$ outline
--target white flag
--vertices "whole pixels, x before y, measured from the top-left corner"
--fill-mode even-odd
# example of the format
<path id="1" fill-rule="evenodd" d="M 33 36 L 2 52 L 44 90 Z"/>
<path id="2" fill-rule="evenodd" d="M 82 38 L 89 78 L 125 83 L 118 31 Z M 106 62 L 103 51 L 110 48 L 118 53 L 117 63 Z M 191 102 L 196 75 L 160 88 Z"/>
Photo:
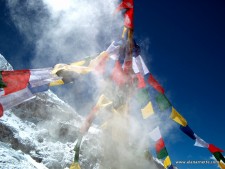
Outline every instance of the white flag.
<path id="1" fill-rule="evenodd" d="M 135 73 L 141 73 L 143 76 L 147 74 L 148 72 L 149 74 L 149 71 L 143 60 L 141 56 L 140 55 L 137 57 L 133 57 L 132 66 Z"/>
<path id="2" fill-rule="evenodd" d="M 0 99 L 0 104 L 2 105 L 3 109 L 3 110 L 7 110 L 22 103 L 31 99 L 35 97 L 36 96 L 32 94 L 28 88 L 25 88 L 25 89 L 15 92 L 5 96 L 1 96 Z"/>
<path id="3" fill-rule="evenodd" d="M 157 141 L 161 138 L 162 138 L 159 128 L 160 127 L 157 127 L 149 133 L 150 136 L 152 140 Z"/>
<path id="4" fill-rule="evenodd" d="M 195 146 L 206 148 L 210 147 L 209 146 L 209 144 L 207 143 L 202 139 L 195 134 L 193 135 L 196 137 L 196 141 L 194 145 Z"/>

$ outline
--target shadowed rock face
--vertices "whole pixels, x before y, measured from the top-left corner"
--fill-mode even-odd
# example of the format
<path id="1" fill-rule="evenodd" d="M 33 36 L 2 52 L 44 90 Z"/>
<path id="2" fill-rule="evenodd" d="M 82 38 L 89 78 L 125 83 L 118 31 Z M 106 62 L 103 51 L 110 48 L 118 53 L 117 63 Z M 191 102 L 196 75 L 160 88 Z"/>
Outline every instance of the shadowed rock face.
<path id="1" fill-rule="evenodd" d="M 75 145 L 74 143 L 79 134 L 79 129 L 84 118 L 78 114 L 67 104 L 58 98 L 55 94 L 50 91 L 36 95 L 36 98 L 19 105 L 10 110 L 4 112 L 4 116 L 0 120 L 0 168 L 12 168 L 20 169 L 24 168 L 28 169 L 41 168 L 60 169 L 69 167 L 73 160 L 74 154 L 73 150 Z M 103 143 L 102 132 L 96 127 L 91 127 L 89 133 L 84 137 L 81 149 L 80 162 L 82 169 L 113 169 L 113 167 L 108 166 L 104 166 L 106 157 L 104 157 L 104 148 L 113 150 L 113 153 L 115 149 L 107 144 Z M 0 70 L 12 70 L 12 66 L 6 61 L 2 55 L 0 55 Z M 149 164 L 152 169 L 159 169 L 163 168 L 161 164 L 156 163 L 149 155 Z M 126 167 L 130 169 L 133 167 L 132 162 L 129 162 Z M 125 157 L 129 158 L 131 154 Z M 108 156 L 112 155 L 108 152 Z M 113 156 L 117 156 L 115 153 Z"/>

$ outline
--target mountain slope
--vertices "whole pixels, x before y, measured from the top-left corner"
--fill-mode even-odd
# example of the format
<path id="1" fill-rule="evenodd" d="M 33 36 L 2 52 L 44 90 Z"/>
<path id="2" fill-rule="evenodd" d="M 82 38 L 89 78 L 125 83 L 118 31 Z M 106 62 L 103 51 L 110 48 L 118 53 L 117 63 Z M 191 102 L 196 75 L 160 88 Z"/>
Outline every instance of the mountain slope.
<path id="1" fill-rule="evenodd" d="M 38 94 L 37 97 L 10 110 L 4 112 L 3 116 L 0 120 L 0 168 L 27 168 L 23 166 L 32 166 L 29 168 L 38 168 L 32 164 L 32 158 L 38 162 L 49 168 L 55 169 L 65 168 L 69 166 L 73 160 L 74 154 L 73 147 L 74 149 L 74 141 L 76 140 L 82 120 L 82 117 L 77 114 L 70 106 L 58 98 L 55 94 L 50 91 L 44 93 Z M 87 141 L 84 147 L 92 146 L 98 148 L 90 143 L 97 139 L 97 129 L 92 128 L 91 132 L 86 138 Z M 0 55 L 0 70 L 12 70 L 12 66 L 8 63 L 2 55 Z M 93 159 L 86 159 L 84 160 L 92 162 Z M 90 165 L 87 161 L 84 165 Z M 99 151 L 93 151 L 94 154 Z"/>
<path id="2" fill-rule="evenodd" d="M 67 104 L 58 98 L 55 94 L 48 90 L 47 92 L 39 94 L 35 98 L 17 106 L 10 110 L 4 112 L 3 116 L 0 120 L 0 168 L 19 169 L 24 168 L 43 169 L 41 168 L 57 169 L 68 168 L 72 162 L 74 155 L 74 143 L 79 134 L 79 129 L 84 118 L 78 114 Z M 80 161 L 82 169 L 100 169 L 101 160 L 104 160 L 103 153 L 102 144 L 109 144 L 107 143 L 102 143 L 100 138 L 102 133 L 95 124 L 93 128 L 92 126 L 85 137 L 81 149 Z M 0 70 L 13 70 L 12 66 L 8 63 L 2 55 L 0 55 Z M 161 164 L 158 163 L 152 158 L 149 163 L 152 169 L 159 169 L 163 168 Z M 114 147 L 108 147 L 113 151 Z M 131 161 L 129 165 L 133 166 Z M 136 154 L 131 154 L 132 156 Z"/>

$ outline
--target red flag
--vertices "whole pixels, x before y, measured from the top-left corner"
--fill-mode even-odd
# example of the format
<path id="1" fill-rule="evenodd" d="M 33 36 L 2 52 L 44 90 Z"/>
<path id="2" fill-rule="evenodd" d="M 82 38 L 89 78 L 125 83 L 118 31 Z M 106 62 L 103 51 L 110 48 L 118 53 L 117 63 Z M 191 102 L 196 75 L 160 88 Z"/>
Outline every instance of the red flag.
<path id="1" fill-rule="evenodd" d="M 4 112 L 3 107 L 0 103 L 0 117 L 4 116 L 3 115 L 3 110 Z"/>
<path id="2" fill-rule="evenodd" d="M 128 28 L 133 29 L 134 25 L 133 21 L 134 15 L 134 10 L 133 6 L 134 6 L 133 0 L 123 0 L 117 8 L 116 11 L 119 11 L 123 9 L 126 9 L 126 11 L 124 15 L 124 26 Z"/>
<path id="3" fill-rule="evenodd" d="M 118 85 L 122 85 L 125 84 L 126 80 L 125 74 L 124 73 L 122 69 L 122 67 L 119 61 L 116 61 L 114 68 L 113 68 L 111 77 L 114 82 Z"/>
<path id="4" fill-rule="evenodd" d="M 163 94 L 164 94 L 164 90 L 162 86 L 156 81 L 152 74 L 150 74 L 148 79 L 148 83 L 152 86 L 159 92 Z"/>
<path id="5" fill-rule="evenodd" d="M 212 144 L 209 144 L 208 150 L 212 153 L 221 152 L 225 152 Z"/>
<path id="6" fill-rule="evenodd" d="M 18 70 L 14 71 L 3 71 L 2 74 L 2 78 L 3 82 L 8 86 L 4 88 L 4 92 L 6 96 L 7 95 L 9 94 L 23 89 L 26 88 L 29 81 L 30 75 L 30 71 L 28 70 Z"/>
<path id="7" fill-rule="evenodd" d="M 156 152 L 159 153 L 165 146 L 165 144 L 163 138 L 161 138 L 156 142 L 155 149 L 156 147 Z"/>
<path id="8" fill-rule="evenodd" d="M 136 74 L 138 81 L 138 88 L 145 88 L 146 86 L 144 78 L 140 73 L 138 73 Z"/>

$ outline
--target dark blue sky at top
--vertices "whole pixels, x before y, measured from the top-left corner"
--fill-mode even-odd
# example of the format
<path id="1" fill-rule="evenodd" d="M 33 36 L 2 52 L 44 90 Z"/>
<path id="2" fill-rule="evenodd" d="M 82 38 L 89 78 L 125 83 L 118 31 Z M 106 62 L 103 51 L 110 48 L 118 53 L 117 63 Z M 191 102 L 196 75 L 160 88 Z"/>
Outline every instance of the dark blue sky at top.
<path id="1" fill-rule="evenodd" d="M 23 69 L 24 67 L 29 68 L 30 68 L 30 61 L 32 58 L 33 53 L 34 49 L 34 44 L 29 43 L 25 40 L 23 35 L 18 31 L 10 17 L 9 9 L 7 8 L 6 1 L 4 0 L 0 2 L 0 12 L 1 10 L 0 19 L 0 35 L 1 39 L 0 50 L 0 54 L 1 54 L 13 65 L 14 69 Z M 22 60 L 23 62 L 20 61 Z"/>
<path id="2" fill-rule="evenodd" d="M 159 0 L 155 1 L 149 0 L 141 1 L 135 0 L 135 36 L 138 43 L 143 44 L 149 41 L 148 50 L 143 45 L 144 52 L 143 56 L 147 62 L 150 70 L 164 87 L 167 95 L 175 107 L 187 120 L 191 128 L 201 137 L 206 141 L 214 144 L 225 150 L 224 119 L 225 121 L 225 74 L 225 1 L 221 0 L 209 1 L 211 0 L 198 1 L 190 0 L 182 1 L 174 0 L 170 1 L 166 0 Z M 4 2 L 0 2 L 0 37 L 1 41 L 0 46 L 0 52 L 13 65 L 15 69 L 30 68 L 29 60 L 33 53 L 34 46 L 26 42 L 23 37 L 15 27 L 11 20 L 7 9 Z M 179 131 L 178 126 L 171 135 L 176 135 L 176 139 L 172 140 L 165 139 L 166 144 L 172 161 L 183 160 L 209 160 L 210 153 L 205 149 L 192 146 L 195 142 Z M 177 165 L 182 169 L 190 168 L 193 169 L 211 169 L 217 167 L 213 165 Z M 20 64 L 23 59 L 23 65 Z"/>

